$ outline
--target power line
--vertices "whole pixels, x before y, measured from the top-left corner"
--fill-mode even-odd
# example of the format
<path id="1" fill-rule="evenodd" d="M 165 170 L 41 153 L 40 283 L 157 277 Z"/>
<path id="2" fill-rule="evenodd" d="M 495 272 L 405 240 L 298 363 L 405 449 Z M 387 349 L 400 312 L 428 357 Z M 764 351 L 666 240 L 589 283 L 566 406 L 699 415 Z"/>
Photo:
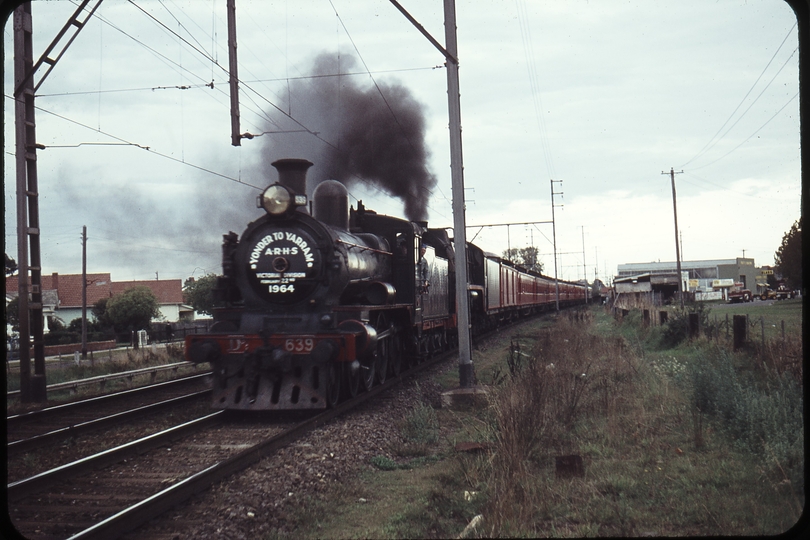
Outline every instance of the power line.
<path id="1" fill-rule="evenodd" d="M 751 87 L 731 114 L 715 134 L 697 154 L 678 168 L 684 167 L 699 157 L 710 149 L 720 141 L 739 121 L 748 111 L 764 92 L 786 65 L 796 52 L 798 48 L 794 50 L 782 66 L 768 83 L 763 90 L 746 110 L 740 116 L 737 120 L 719 139 L 715 140 L 718 135 L 733 117 L 748 97 L 773 61 L 798 23 L 794 23 L 768 63 L 754 82 Z"/>
<path id="2" fill-rule="evenodd" d="M 715 163 L 721 160 L 739 148 L 746 143 L 773 120 L 777 116 L 794 100 L 798 97 L 798 90 L 784 105 L 761 126 L 748 137 L 736 146 L 718 158 L 710 162 L 699 167 L 695 167 L 691 170 L 699 170 Z"/>
<path id="3" fill-rule="evenodd" d="M 383 100 L 386 107 L 389 111 L 402 132 L 411 149 L 415 151 L 414 146 L 404 129 L 395 113 L 368 67 L 363 57 L 348 30 L 344 22 L 337 11 L 332 0 L 328 0 L 337 18 L 361 61 L 379 94 Z M 423 189 L 432 195 L 431 191 L 423 187 Z"/>
<path id="4" fill-rule="evenodd" d="M 133 146 L 142 149 L 151 153 L 194 168 L 225 179 L 259 190 L 264 189 L 259 187 L 221 173 L 194 164 L 157 151 L 148 146 L 137 144 L 99 129 L 91 127 L 82 123 L 35 105 L 36 109 L 66 121 L 96 132 L 114 139 L 126 145 Z M 5 95 L 5 97 L 14 100 L 12 96 Z M 83 144 L 103 144 L 101 143 L 80 143 Z"/>
<path id="5" fill-rule="evenodd" d="M 556 174 L 553 162 L 549 139 L 544 118 L 542 102 L 540 95 L 537 70 L 534 55 L 530 28 L 528 20 L 528 15 L 524 0 L 516 0 L 516 5 L 518 12 L 518 19 L 528 74 L 532 102 L 535 114 L 535 118 L 540 132 L 541 145 L 546 164 L 548 174 L 552 179 Z"/>
<path id="6" fill-rule="evenodd" d="M 130 142 L 105 132 L 44 109 L 40 110 L 86 128 L 111 137 L 119 141 L 123 144 L 135 146 L 172 160 L 244 185 L 258 189 L 262 189 L 242 181 L 168 155 L 138 144 Z M 283 110 L 272 101 L 251 86 L 252 81 L 239 80 L 240 84 L 300 127 L 302 131 L 308 133 L 325 144 L 340 152 L 341 150 L 338 146 L 320 136 L 319 132 L 312 130 L 290 114 Z M 133 0 L 128 1 L 151 19 L 163 29 L 179 39 L 194 51 L 201 55 L 207 60 L 227 74 L 228 70 L 219 64 L 212 55 L 202 50 L 202 44 L 198 47 L 192 44 L 186 39 L 160 21 L 154 16 L 136 4 Z M 186 72 L 202 81 L 204 79 L 163 55 L 99 15 L 97 15 L 101 21 L 122 33 L 157 56 L 162 60 L 173 65 L 178 69 Z M 401 127 L 399 120 L 389 104 L 353 41 L 335 8 L 332 4 L 333 9 L 366 68 L 366 73 L 351 73 L 346 75 L 369 75 L 389 110 L 397 123 Z M 255 105 L 258 111 L 247 108 L 273 125 L 278 126 L 274 119 L 263 112 L 261 106 L 247 93 L 248 98 Z M 186 85 L 170 87 L 151 87 L 150 90 L 171 88 L 183 90 L 193 88 L 207 87 L 214 89 L 213 81 L 197 85 Z M 357 177 L 355 178 L 381 194 L 386 194 L 372 182 L 364 178 Z M 435 69 L 442 66 L 381 71 L 381 73 L 422 69 Z M 99 93 L 103 91 L 51 94 L 52 96 Z M 297 77 L 302 79 L 329 76 L 342 76 L 343 74 L 319 75 Z M 137 91 L 145 89 L 124 89 L 116 91 Z M 426 188 L 419 186 L 432 196 L 433 192 Z M 81 143 L 76 146 L 102 143 Z M 220 94 L 225 94 L 221 89 L 215 88 Z M 413 149 L 413 144 L 406 135 L 409 144 Z M 256 79 L 255 82 L 261 83 L 266 80 Z M 427 205 L 432 211 L 436 210 Z M 199 41 L 192 37 L 199 45 Z M 263 131 L 259 135 L 269 132 Z M 169 12 L 173 18 L 178 19 Z M 184 30 L 189 31 L 183 25 Z M 446 201 L 446 196 L 442 193 Z"/>

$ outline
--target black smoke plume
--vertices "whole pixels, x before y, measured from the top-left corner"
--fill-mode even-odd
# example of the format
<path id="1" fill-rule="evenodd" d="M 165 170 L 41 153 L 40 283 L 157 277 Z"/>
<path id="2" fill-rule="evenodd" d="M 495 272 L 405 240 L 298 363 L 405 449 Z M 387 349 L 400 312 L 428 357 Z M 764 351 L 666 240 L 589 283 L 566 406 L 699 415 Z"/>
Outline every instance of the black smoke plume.
<path id="1" fill-rule="evenodd" d="M 274 160 L 287 157 L 304 158 L 316 163 L 307 176 L 312 185 L 327 179 L 336 179 L 350 187 L 359 182 L 371 185 L 403 201 L 406 218 L 413 220 L 427 220 L 427 204 L 437 179 L 427 168 L 429 152 L 425 145 L 425 118 L 423 108 L 407 88 L 397 83 L 372 82 L 368 75 L 347 75 L 358 71 L 354 57 L 338 54 L 321 54 L 314 61 L 311 77 L 292 81 L 284 93 L 288 94 L 283 113 L 276 110 L 271 111 L 272 124 L 267 129 L 271 138 L 263 160 L 266 175 L 273 179 L 276 173 L 268 165 Z"/>

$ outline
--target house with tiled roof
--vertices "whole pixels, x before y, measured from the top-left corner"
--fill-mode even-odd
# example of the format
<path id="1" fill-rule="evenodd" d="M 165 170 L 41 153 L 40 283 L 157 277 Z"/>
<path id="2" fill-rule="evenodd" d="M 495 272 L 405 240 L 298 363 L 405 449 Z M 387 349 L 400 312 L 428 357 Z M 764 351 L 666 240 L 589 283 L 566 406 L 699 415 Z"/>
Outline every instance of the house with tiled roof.
<path id="1" fill-rule="evenodd" d="M 194 319 L 193 307 L 183 304 L 182 285 L 181 279 L 113 282 L 109 273 L 99 273 L 95 274 L 87 274 L 87 317 L 93 321 L 92 306 L 102 298 L 109 298 L 137 286 L 147 286 L 155 295 L 158 301 L 160 316 L 156 320 L 176 322 L 182 319 Z M 66 324 L 77 318 L 81 318 L 82 310 L 82 274 L 61 274 L 42 275 L 43 311 L 46 321 L 49 316 L 56 316 Z M 18 276 L 8 276 L 6 280 L 6 302 L 18 296 Z"/>

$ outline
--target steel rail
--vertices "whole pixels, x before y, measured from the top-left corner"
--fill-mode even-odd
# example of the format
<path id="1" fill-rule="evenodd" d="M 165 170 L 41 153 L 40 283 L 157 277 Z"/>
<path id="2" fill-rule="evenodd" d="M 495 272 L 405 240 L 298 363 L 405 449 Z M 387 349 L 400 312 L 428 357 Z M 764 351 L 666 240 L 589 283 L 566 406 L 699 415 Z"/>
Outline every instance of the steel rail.
<path id="1" fill-rule="evenodd" d="M 243 470 L 303 435 L 388 390 L 452 355 L 456 351 L 450 351 L 426 360 L 414 366 L 405 373 L 371 389 L 335 407 L 304 421 L 281 433 L 273 436 L 231 457 L 221 461 L 137 503 L 70 537 L 69 540 L 109 539 L 118 537 L 133 530 L 152 519 L 166 512 L 216 483 Z"/>
<path id="2" fill-rule="evenodd" d="M 98 469 L 111 464 L 116 463 L 132 455 L 142 453 L 171 441 L 189 432 L 213 425 L 221 422 L 225 411 L 218 411 L 211 414 L 159 432 L 72 462 L 19 481 L 13 482 L 7 485 L 7 497 L 9 501 L 15 501 L 35 493 L 59 481 L 67 480 L 83 472 Z"/>
<path id="3" fill-rule="evenodd" d="M 121 423 L 126 420 L 131 420 L 167 407 L 190 401 L 211 393 L 211 389 L 207 389 L 189 394 L 138 407 L 95 419 L 60 428 L 28 438 L 12 441 L 7 444 L 7 450 L 9 454 L 17 453 L 38 446 L 51 443 L 56 440 L 68 437 L 74 437 L 95 430 Z"/>
<path id="4" fill-rule="evenodd" d="M 158 389 L 163 389 L 168 386 L 179 385 L 203 378 L 211 375 L 211 371 L 171 380 L 98 396 L 86 399 L 62 404 L 9 416 L 7 418 L 7 427 L 14 426 L 20 423 L 32 420 L 39 420 L 44 419 L 55 414 L 59 414 L 88 405 L 96 405 L 108 400 L 113 400 L 128 396 L 144 393 Z"/>
<path id="5" fill-rule="evenodd" d="M 149 367 L 128 371 L 97 376 L 89 378 L 53 384 L 46 387 L 47 392 L 63 390 L 75 390 L 80 386 L 84 386 L 98 383 L 103 385 L 107 382 L 125 378 L 131 378 L 137 375 L 150 374 L 155 377 L 157 372 L 166 371 L 177 371 L 180 367 L 193 366 L 192 362 L 185 361 L 175 363 Z M 20 390 L 14 390 L 7 393 L 7 397 L 11 397 L 20 394 Z"/>

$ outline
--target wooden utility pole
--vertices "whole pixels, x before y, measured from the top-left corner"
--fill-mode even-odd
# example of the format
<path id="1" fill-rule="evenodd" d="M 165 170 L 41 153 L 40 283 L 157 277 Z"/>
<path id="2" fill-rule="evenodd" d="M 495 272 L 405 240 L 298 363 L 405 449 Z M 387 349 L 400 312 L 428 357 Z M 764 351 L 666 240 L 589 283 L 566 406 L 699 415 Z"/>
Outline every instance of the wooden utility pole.
<path id="1" fill-rule="evenodd" d="M 584 230 L 584 226 L 581 226 L 582 232 L 582 243 L 583 265 L 583 275 L 585 283 L 585 303 L 588 304 L 588 293 L 587 270 L 585 253 Z"/>
<path id="2" fill-rule="evenodd" d="M 228 47 L 229 55 L 229 71 L 230 93 L 231 117 L 231 134 L 233 146 L 241 146 L 239 96 L 237 57 L 236 24 L 236 15 L 235 0 L 227 0 Z"/>
<path id="3" fill-rule="evenodd" d="M 676 192 L 675 185 L 675 174 L 676 174 L 673 167 L 669 173 L 662 171 L 662 174 L 669 174 L 671 177 L 671 184 L 673 203 L 674 216 L 676 255 L 677 275 L 677 283 L 678 281 L 677 292 L 679 299 L 680 307 L 683 308 L 684 306 L 681 271 L 681 263 L 679 241 L 679 233 L 677 217 Z M 683 173 L 683 171 L 679 171 L 678 174 Z"/>
<path id="4" fill-rule="evenodd" d="M 86 251 L 87 239 L 86 226 L 83 226 L 82 239 L 82 314 L 81 347 L 82 359 L 87 360 L 87 275 L 86 268 L 87 264 Z"/>

